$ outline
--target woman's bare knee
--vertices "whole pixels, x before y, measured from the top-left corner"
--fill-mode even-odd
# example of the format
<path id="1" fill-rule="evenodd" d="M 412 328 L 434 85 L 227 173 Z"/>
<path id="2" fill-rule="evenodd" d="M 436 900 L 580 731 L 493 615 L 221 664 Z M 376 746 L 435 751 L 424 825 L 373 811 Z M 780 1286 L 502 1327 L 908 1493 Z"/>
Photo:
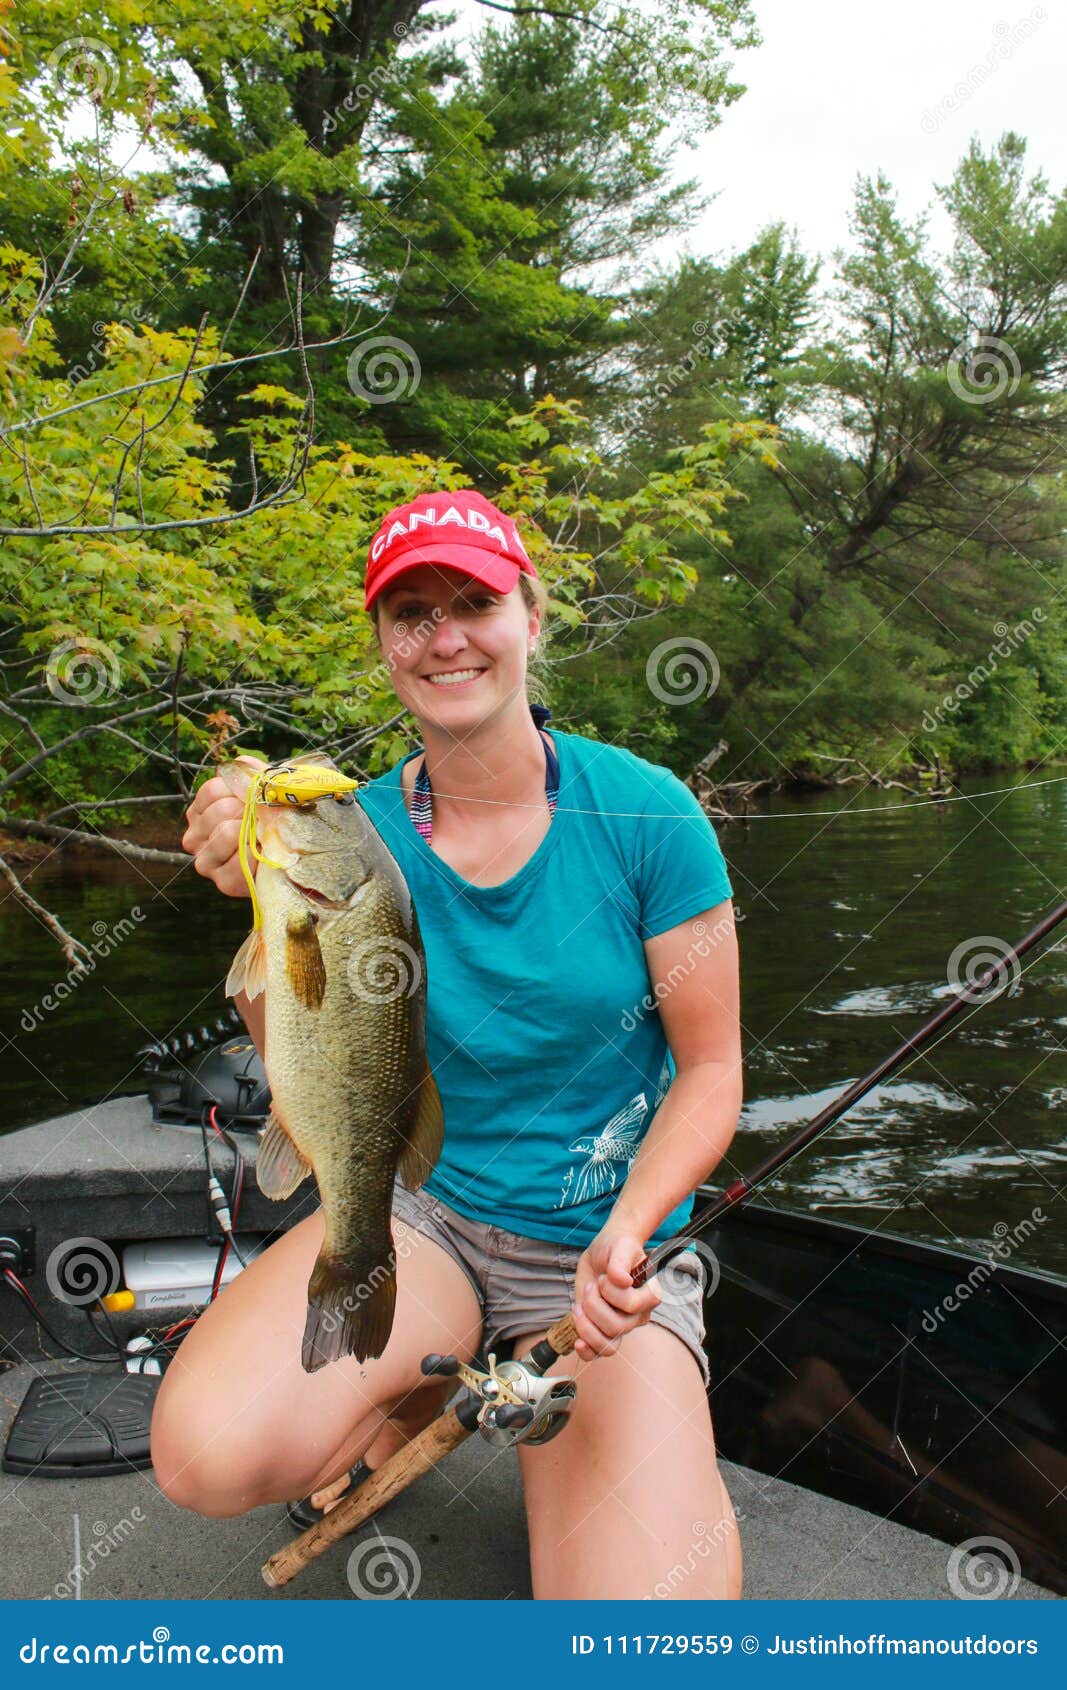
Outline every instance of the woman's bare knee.
<path id="1" fill-rule="evenodd" d="M 151 1450 L 158 1485 L 174 1503 L 212 1517 L 230 1517 L 270 1502 L 301 1495 L 345 1471 L 357 1454 L 338 1468 L 339 1456 L 355 1447 L 359 1454 L 376 1439 L 386 1419 L 423 1384 L 418 1362 L 427 1350 L 453 1350 L 470 1360 L 481 1336 L 481 1315 L 475 1295 L 461 1268 L 436 1243 L 419 1236 L 418 1247 L 398 1256 L 398 1300 L 393 1332 L 382 1356 L 360 1364 L 351 1356 L 309 1375 L 300 1364 L 300 1342 L 306 1311 L 306 1286 L 322 1237 L 322 1213 L 317 1210 L 251 1263 L 202 1314 L 163 1377 L 152 1418 Z"/>

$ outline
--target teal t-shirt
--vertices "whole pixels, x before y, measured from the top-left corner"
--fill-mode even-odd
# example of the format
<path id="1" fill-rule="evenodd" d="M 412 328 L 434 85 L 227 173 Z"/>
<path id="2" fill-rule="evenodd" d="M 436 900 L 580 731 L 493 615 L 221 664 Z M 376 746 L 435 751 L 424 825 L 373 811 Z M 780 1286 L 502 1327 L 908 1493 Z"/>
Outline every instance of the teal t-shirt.
<path id="1" fill-rule="evenodd" d="M 360 789 L 361 803 L 404 874 L 416 907 L 426 955 L 428 1058 L 442 1098 L 445 1124 L 443 1152 L 424 1189 L 470 1219 L 585 1249 L 606 1221 L 675 1070 L 652 988 L 642 941 L 716 906 L 732 895 L 726 866 L 711 824 L 691 791 L 670 771 L 617 747 L 551 728 L 561 772 L 557 806 L 547 834 L 523 868 L 498 886 L 480 887 L 462 878 L 426 844 L 406 810 L 398 765 Z M 647 1244 L 663 1243 L 684 1226 L 693 1211 L 691 1194 L 668 1214 Z"/>

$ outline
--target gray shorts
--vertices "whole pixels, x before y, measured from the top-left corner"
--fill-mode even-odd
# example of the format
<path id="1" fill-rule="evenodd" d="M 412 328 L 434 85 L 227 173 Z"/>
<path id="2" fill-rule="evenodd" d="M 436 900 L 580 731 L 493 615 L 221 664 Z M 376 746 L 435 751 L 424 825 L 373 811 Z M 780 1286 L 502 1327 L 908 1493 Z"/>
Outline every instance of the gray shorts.
<path id="1" fill-rule="evenodd" d="M 466 1273 L 483 1312 L 483 1355 L 495 1352 L 499 1361 L 510 1353 L 510 1341 L 523 1334 L 546 1330 L 573 1307 L 575 1271 L 583 1249 L 563 1243 L 527 1237 L 463 1216 L 428 1193 L 408 1191 L 397 1178 L 394 1188 L 392 1214 L 445 1249 Z M 706 1390 L 711 1380 L 703 1343 L 705 1332 L 703 1317 L 704 1267 L 695 1250 L 676 1255 L 656 1279 L 663 1299 L 652 1311 L 650 1322 L 667 1327 L 685 1343 L 698 1363 Z"/>

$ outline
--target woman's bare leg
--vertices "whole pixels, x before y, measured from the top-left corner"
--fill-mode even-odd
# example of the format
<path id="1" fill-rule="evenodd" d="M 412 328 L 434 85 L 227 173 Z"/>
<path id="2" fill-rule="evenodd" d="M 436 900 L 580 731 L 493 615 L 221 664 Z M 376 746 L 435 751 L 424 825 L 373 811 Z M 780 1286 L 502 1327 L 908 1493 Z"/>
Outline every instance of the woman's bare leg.
<path id="1" fill-rule="evenodd" d="M 519 1445 L 529 1531 L 534 1599 L 733 1599 L 741 1594 L 741 1560 L 736 1521 L 718 1468 L 707 1396 L 695 1359 L 677 1335 L 652 1322 L 626 1333 L 616 1354 L 584 1362 L 572 1354 L 553 1364 L 548 1376 L 574 1376 L 579 1389 L 569 1425 L 546 1447 Z M 514 1355 L 520 1358 L 545 1334 L 536 1332 L 515 1340 Z"/>
<path id="2" fill-rule="evenodd" d="M 174 1502 L 211 1517 L 231 1517 L 267 1503 L 297 1498 L 337 1480 L 379 1436 L 390 1413 L 414 1410 L 415 1394 L 429 1387 L 439 1398 L 441 1381 L 427 1382 L 419 1370 L 420 1358 L 430 1350 L 472 1359 L 481 1338 L 481 1313 L 475 1292 L 462 1269 L 439 1245 L 394 1219 L 392 1225 L 397 1248 L 398 1294 L 392 1334 L 383 1356 L 360 1363 L 350 1356 L 308 1375 L 300 1363 L 307 1283 L 325 1231 L 321 1209 L 299 1223 L 242 1271 L 201 1315 L 163 1377 L 153 1413 L 150 1448 L 158 1484 Z"/>

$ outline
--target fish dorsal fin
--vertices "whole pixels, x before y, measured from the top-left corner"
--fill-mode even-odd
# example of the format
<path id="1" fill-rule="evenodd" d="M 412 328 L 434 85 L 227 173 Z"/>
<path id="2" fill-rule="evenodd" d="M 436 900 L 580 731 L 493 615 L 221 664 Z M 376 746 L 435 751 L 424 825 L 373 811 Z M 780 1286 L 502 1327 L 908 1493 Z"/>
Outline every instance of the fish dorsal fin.
<path id="1" fill-rule="evenodd" d="M 336 769 L 337 765 L 328 753 L 311 751 L 297 754 L 287 759 L 288 764 L 307 764 L 320 765 Z"/>
<path id="2" fill-rule="evenodd" d="M 267 976 L 266 944 L 262 927 L 254 927 L 244 941 L 233 959 L 225 985 L 225 995 L 232 996 L 243 991 L 250 1000 L 256 998 L 265 988 Z"/>
<path id="3" fill-rule="evenodd" d="M 297 1000 L 308 1010 L 318 1010 L 321 1006 L 326 988 L 326 972 L 316 928 L 317 922 L 314 912 L 308 910 L 302 914 L 290 916 L 286 928 L 286 977 Z"/>
<path id="4" fill-rule="evenodd" d="M 291 1195 L 312 1170 L 312 1165 L 295 1144 L 273 1108 L 268 1116 L 264 1134 L 257 1149 L 256 1174 L 260 1191 L 271 1200 L 281 1200 Z"/>
<path id="5" fill-rule="evenodd" d="M 247 754 L 238 754 L 231 761 L 217 765 L 217 774 L 232 794 L 243 799 L 247 793 L 249 782 L 263 772 L 268 765 L 261 759 L 255 758 Z"/>
<path id="6" fill-rule="evenodd" d="M 420 1084 L 417 1112 L 411 1138 L 399 1158 L 398 1171 L 403 1183 L 410 1192 L 418 1191 L 429 1176 L 437 1162 L 442 1148 L 444 1129 L 443 1109 L 439 1092 L 428 1064 Z"/>

